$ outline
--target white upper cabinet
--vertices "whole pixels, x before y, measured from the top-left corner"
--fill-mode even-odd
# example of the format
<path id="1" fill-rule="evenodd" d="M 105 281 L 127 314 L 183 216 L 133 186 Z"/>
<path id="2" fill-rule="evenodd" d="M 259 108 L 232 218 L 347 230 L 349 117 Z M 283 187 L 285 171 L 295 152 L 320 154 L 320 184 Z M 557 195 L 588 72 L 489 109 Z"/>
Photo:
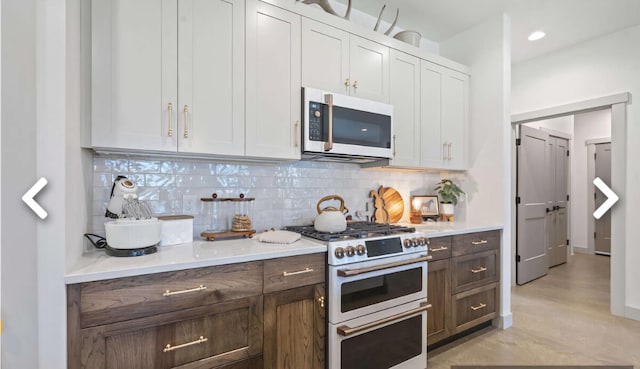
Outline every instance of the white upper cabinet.
<path id="1" fill-rule="evenodd" d="M 239 0 L 93 0 L 92 8 L 92 147 L 231 155 L 244 155 L 244 124 L 243 119 L 244 99 L 244 2 Z"/>
<path id="2" fill-rule="evenodd" d="M 421 127 L 420 72 L 421 64 L 419 58 L 392 49 L 390 55 L 390 103 L 394 106 L 393 127 L 394 158 L 390 161 L 391 166 L 410 167 L 420 167 L 420 151 Z"/>
<path id="3" fill-rule="evenodd" d="M 389 102 L 389 48 L 377 43 L 310 19 L 302 18 L 302 84 L 306 86 L 383 102 Z"/>
<path id="4" fill-rule="evenodd" d="M 282 159 L 299 159 L 301 152 L 300 144 L 301 134 L 301 86 L 300 15 L 254 0 L 248 0 L 247 4 L 246 45 L 246 156 Z"/>
<path id="5" fill-rule="evenodd" d="M 100 147 L 162 151 L 176 150 L 177 138 L 176 112 L 177 108 L 177 14 L 178 0 L 92 0 L 92 146 Z"/>
<path id="6" fill-rule="evenodd" d="M 469 76 L 423 60 L 421 66 L 421 166 L 429 168 L 439 168 L 457 170 L 467 170 L 467 135 L 469 119 L 468 114 L 469 108 L 468 104 Z"/>
<path id="7" fill-rule="evenodd" d="M 245 150 L 244 143 L 244 0 L 180 0 L 178 12 L 179 16 L 178 49 L 178 106 L 176 107 L 178 124 L 178 151 L 192 153 L 217 154 L 242 156 Z"/>

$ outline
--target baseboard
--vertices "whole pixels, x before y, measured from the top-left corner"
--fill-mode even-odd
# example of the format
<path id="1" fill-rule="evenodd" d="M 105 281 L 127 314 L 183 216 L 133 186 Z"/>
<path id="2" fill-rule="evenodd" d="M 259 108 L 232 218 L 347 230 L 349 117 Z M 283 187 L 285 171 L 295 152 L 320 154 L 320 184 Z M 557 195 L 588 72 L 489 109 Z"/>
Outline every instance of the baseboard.
<path id="1" fill-rule="evenodd" d="M 590 248 L 586 247 L 578 246 L 573 246 L 572 249 L 574 253 L 589 254 L 593 254 L 593 252 L 588 249 Z"/>
<path id="2" fill-rule="evenodd" d="M 629 306 L 625 306 L 625 317 L 631 319 L 637 320 L 640 321 L 640 309 L 638 308 L 633 307 Z"/>
<path id="3" fill-rule="evenodd" d="M 507 313 L 509 314 L 499 316 L 493 320 L 492 324 L 496 327 L 503 330 L 507 329 L 511 327 L 513 323 L 512 318 L 513 320 L 513 316 L 512 313 Z"/>

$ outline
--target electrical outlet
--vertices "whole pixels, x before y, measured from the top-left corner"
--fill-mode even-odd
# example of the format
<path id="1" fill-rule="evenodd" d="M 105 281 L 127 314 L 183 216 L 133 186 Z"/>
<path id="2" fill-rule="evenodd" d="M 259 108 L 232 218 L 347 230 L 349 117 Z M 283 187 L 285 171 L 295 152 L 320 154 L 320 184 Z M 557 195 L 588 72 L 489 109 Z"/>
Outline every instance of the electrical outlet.
<path id="1" fill-rule="evenodd" d="M 197 215 L 198 213 L 198 197 L 195 195 L 183 195 L 183 213 L 186 214 L 193 215 Z"/>

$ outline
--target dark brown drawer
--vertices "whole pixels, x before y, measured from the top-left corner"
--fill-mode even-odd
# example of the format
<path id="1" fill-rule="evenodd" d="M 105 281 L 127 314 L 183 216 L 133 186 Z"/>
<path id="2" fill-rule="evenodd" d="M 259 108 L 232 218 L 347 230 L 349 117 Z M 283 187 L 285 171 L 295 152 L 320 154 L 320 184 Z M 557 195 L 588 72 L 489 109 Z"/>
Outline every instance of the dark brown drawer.
<path id="1" fill-rule="evenodd" d="M 452 334 L 455 334 L 494 318 L 497 314 L 497 283 L 493 283 L 476 289 L 457 294 L 453 296 L 453 325 Z"/>
<path id="2" fill-rule="evenodd" d="M 452 237 L 439 237 L 437 238 L 429 238 L 428 254 L 432 256 L 432 260 L 438 260 L 445 259 L 451 257 L 451 247 Z"/>
<path id="3" fill-rule="evenodd" d="M 263 261 L 251 262 L 193 269 L 85 283 L 80 285 L 80 312 L 81 328 L 116 322 L 236 299 L 262 294 Z"/>
<path id="4" fill-rule="evenodd" d="M 453 258 L 452 287 L 452 293 L 457 293 L 477 287 L 488 283 L 497 282 L 499 278 L 498 259 L 499 251 L 494 249 L 478 253 L 455 257 Z"/>
<path id="5" fill-rule="evenodd" d="M 264 269 L 264 293 L 267 293 L 325 282 L 326 257 L 326 253 L 317 253 L 290 257 L 265 260 Z"/>
<path id="6" fill-rule="evenodd" d="M 500 231 L 490 231 L 486 232 L 481 232 L 452 236 L 452 255 L 455 256 L 484 251 L 492 249 L 499 249 L 500 245 Z"/>
<path id="7" fill-rule="evenodd" d="M 250 297 L 182 311 L 102 326 L 93 327 L 82 330 L 83 342 L 93 343 L 84 346 L 80 357 L 82 361 L 81 368 L 127 369 L 131 368 L 148 369 L 164 369 L 180 367 L 199 368 L 224 368 L 253 369 L 258 368 L 257 363 L 243 362 L 244 359 L 261 354 L 263 341 L 262 317 L 263 309 L 263 297 L 258 295 Z"/>

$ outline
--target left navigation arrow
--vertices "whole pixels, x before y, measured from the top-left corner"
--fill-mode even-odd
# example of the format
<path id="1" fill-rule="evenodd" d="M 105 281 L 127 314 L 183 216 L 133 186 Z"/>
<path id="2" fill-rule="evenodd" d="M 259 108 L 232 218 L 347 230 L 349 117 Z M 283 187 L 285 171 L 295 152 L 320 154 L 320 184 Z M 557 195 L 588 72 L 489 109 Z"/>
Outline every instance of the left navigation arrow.
<path id="1" fill-rule="evenodd" d="M 33 211 L 42 219 L 46 218 L 48 214 L 33 198 L 47 185 L 48 181 L 43 177 L 42 177 L 22 196 L 22 200 L 29 206 L 29 208 Z"/>

